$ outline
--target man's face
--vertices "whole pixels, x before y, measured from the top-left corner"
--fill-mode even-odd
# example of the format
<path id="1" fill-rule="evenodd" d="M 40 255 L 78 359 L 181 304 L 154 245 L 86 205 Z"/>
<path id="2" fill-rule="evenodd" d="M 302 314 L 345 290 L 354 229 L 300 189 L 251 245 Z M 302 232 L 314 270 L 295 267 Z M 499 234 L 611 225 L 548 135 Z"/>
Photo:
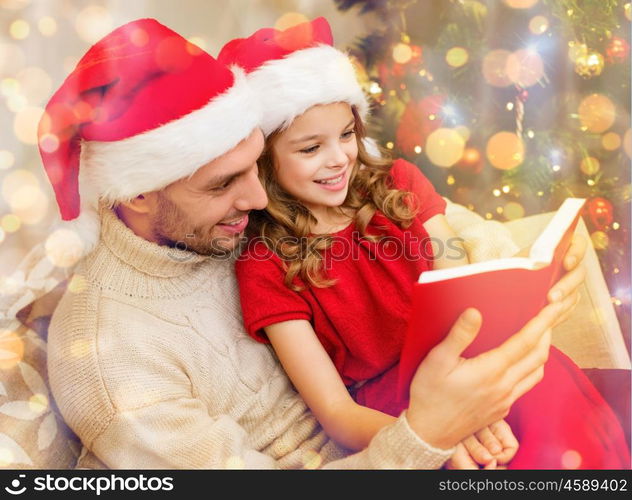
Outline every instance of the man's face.
<path id="1" fill-rule="evenodd" d="M 243 233 L 248 221 L 248 212 L 253 209 L 263 209 L 267 204 L 267 197 L 259 180 L 256 161 L 262 151 L 264 143 L 262 132 L 257 128 L 250 136 L 224 155 L 215 159 L 197 170 L 192 177 L 178 181 L 157 192 L 155 205 L 152 216 L 152 222 L 154 238 L 159 244 L 190 250 L 202 255 L 213 255 L 225 253 L 234 249 Z"/>

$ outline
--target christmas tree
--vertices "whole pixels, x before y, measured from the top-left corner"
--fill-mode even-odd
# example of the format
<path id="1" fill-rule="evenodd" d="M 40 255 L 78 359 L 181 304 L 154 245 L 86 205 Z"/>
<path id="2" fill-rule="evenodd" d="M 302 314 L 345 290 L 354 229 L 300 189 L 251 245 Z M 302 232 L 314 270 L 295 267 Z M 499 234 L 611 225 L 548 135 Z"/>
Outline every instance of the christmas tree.
<path id="1" fill-rule="evenodd" d="M 335 0 L 340 10 L 359 8 L 361 15 L 372 13 L 380 20 L 379 28 L 356 42 L 351 49 L 362 81 L 373 102 L 372 134 L 393 153 L 417 164 L 441 194 L 491 219 L 505 221 L 557 209 L 566 197 L 587 197 L 584 216 L 629 347 L 630 301 L 630 159 L 632 155 L 632 133 L 630 127 L 630 22 L 632 18 L 631 3 L 618 0 Z"/>

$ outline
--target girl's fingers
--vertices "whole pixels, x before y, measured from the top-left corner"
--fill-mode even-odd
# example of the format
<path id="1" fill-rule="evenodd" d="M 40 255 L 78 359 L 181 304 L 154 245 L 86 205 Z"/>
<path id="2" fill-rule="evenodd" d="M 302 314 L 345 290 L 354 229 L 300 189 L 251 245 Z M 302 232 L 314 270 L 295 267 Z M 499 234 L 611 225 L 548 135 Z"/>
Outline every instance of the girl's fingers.
<path id="1" fill-rule="evenodd" d="M 498 440 L 501 444 L 503 448 L 518 448 L 519 444 L 508 423 L 504 420 L 500 420 L 495 422 L 490 426 L 490 430 Z"/>
<path id="2" fill-rule="evenodd" d="M 498 468 L 496 459 L 494 459 L 485 465 L 484 469 L 487 470 L 492 469 L 496 469 Z"/>
<path id="3" fill-rule="evenodd" d="M 495 456 L 503 451 L 503 446 L 501 442 L 489 426 L 485 428 L 475 434 L 475 435 L 478 440 L 487 450 L 490 454 Z"/>
<path id="4" fill-rule="evenodd" d="M 459 469 L 474 470 L 479 469 L 478 465 L 472 459 L 462 443 L 458 443 L 455 452 L 446 465 L 448 469 Z"/>
<path id="5" fill-rule="evenodd" d="M 479 441 L 475 435 L 467 437 L 463 442 L 465 448 L 473 460 L 478 464 L 482 465 L 487 464 L 492 461 L 494 457 L 492 455 L 484 445 Z"/>
<path id="6" fill-rule="evenodd" d="M 518 441 L 514 435 L 508 423 L 504 420 L 493 423 L 490 427 L 490 429 L 502 444 L 503 449 L 501 453 L 495 455 L 500 468 L 501 465 L 509 463 L 513 459 L 517 452 L 519 447 Z"/>

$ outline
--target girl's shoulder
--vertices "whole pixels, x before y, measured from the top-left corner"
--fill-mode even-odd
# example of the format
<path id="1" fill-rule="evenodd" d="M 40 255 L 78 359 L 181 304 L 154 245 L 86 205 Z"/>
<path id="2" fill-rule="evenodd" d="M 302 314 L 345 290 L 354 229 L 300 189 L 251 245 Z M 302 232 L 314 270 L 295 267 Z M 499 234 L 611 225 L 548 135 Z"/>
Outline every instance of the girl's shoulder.
<path id="1" fill-rule="evenodd" d="M 414 164 L 402 158 L 398 158 L 393 161 L 389 172 L 396 188 L 408 190 L 412 187 L 419 176 L 427 180 L 419 168 Z"/>
<path id="2" fill-rule="evenodd" d="M 278 272 L 278 270 L 283 268 L 282 262 L 279 256 L 271 249 L 266 244 L 261 238 L 251 238 L 246 243 L 241 253 L 235 262 L 235 266 L 238 273 L 246 269 L 251 270 L 254 268 L 260 273 L 269 270 Z"/>
<path id="3" fill-rule="evenodd" d="M 430 217 L 437 214 L 445 214 L 446 202 L 435 189 L 430 180 L 426 177 L 418 166 L 405 160 L 400 158 L 393 161 L 390 172 L 393 182 L 393 188 L 410 192 L 415 197 L 419 211 L 417 217 L 421 222 L 425 222 Z"/>
<path id="4" fill-rule="evenodd" d="M 434 188 L 431 183 L 418 166 L 403 159 L 399 158 L 393 161 L 390 171 L 390 174 L 393 181 L 393 186 L 397 189 L 409 191 L 418 195 L 422 194 L 426 195 L 429 191 L 434 193 Z"/>

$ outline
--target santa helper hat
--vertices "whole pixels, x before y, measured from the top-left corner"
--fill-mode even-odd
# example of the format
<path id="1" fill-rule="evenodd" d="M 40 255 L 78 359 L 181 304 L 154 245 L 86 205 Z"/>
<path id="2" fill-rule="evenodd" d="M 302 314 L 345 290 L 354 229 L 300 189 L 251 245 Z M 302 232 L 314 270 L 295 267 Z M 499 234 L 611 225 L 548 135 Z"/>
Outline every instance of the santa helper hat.
<path id="1" fill-rule="evenodd" d="M 248 73 L 248 81 L 260 98 L 263 114 L 260 125 L 266 137 L 276 130 L 288 127 L 296 117 L 302 114 L 314 105 L 345 102 L 355 106 L 362 119 L 366 118 L 369 108 L 367 100 L 358 82 L 354 67 L 346 54 L 334 48 L 331 29 L 326 19 L 321 17 L 282 31 L 271 28 L 266 28 L 259 30 L 247 38 L 232 40 L 223 47 L 217 60 L 227 65 L 237 65 Z"/>
<path id="2" fill-rule="evenodd" d="M 203 165 L 227 152 L 252 133 L 260 121 L 260 106 L 241 69 L 231 70 L 175 32 L 153 19 L 140 19 L 119 27 L 90 48 L 48 103 L 39 125 L 39 148 L 44 167 L 54 190 L 64 227 L 76 230 L 83 241 L 83 254 L 88 253 L 98 241 L 100 229 L 98 206 L 100 199 L 109 204 L 132 199 L 142 193 L 159 190 L 176 181 L 191 175 Z"/>

